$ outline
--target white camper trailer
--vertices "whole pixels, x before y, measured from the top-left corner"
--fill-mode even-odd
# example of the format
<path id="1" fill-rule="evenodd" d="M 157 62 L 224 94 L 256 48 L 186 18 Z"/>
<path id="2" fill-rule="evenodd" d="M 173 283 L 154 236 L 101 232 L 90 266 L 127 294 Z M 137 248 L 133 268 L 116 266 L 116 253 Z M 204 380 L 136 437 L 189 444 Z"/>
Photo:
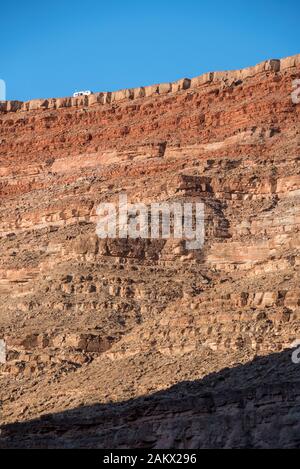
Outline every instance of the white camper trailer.
<path id="1" fill-rule="evenodd" d="M 73 93 L 73 97 L 88 96 L 92 94 L 92 91 L 88 90 L 84 91 L 81 91 Z"/>

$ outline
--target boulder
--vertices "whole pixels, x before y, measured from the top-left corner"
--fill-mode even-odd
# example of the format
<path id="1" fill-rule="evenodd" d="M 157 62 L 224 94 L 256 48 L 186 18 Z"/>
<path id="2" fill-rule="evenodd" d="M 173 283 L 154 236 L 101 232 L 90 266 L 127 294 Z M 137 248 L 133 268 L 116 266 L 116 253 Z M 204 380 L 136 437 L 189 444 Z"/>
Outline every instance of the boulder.
<path id="1" fill-rule="evenodd" d="M 159 84 L 158 89 L 158 93 L 161 94 L 167 94 L 171 92 L 172 90 L 172 84 L 170 83 L 161 83 L 163 84 Z"/>
<path id="2" fill-rule="evenodd" d="M 184 78 L 172 83 L 172 92 L 175 92 L 185 90 L 190 88 L 191 86 L 191 79 L 185 78 Z"/>
<path id="3" fill-rule="evenodd" d="M 148 86 L 144 88 L 145 92 L 145 96 L 148 97 L 150 97 L 156 94 L 158 94 L 158 89 L 159 85 L 151 85 L 153 86 Z"/>
<path id="4" fill-rule="evenodd" d="M 294 56 L 285 58 L 280 61 L 281 65 L 281 70 L 283 71 L 287 69 L 295 67 L 300 64 L 300 56 L 299 54 Z"/>
<path id="5" fill-rule="evenodd" d="M 19 101 L 4 101 L 0 103 L 0 111 L 5 112 L 15 112 L 22 109 L 22 107 L 23 103 Z"/>
<path id="6" fill-rule="evenodd" d="M 121 90 L 114 92 L 111 93 L 111 102 L 125 101 L 126 100 L 133 99 L 134 97 L 134 91 L 131 89 L 124 89 L 122 90 Z"/>
<path id="7" fill-rule="evenodd" d="M 266 71 L 279 72 L 280 70 L 280 60 L 274 59 L 273 59 L 265 62 L 265 69 Z"/>
<path id="8" fill-rule="evenodd" d="M 71 107 L 72 105 L 72 98 L 60 98 L 56 100 L 56 107 L 57 109 L 67 107 Z"/>
<path id="9" fill-rule="evenodd" d="M 104 93 L 100 92 L 99 93 L 95 93 L 89 96 L 88 97 L 88 105 L 91 106 L 98 103 L 102 103 L 103 105 L 103 99 Z"/>
<path id="10" fill-rule="evenodd" d="M 112 93 L 110 92 L 105 92 L 107 93 L 103 93 L 103 104 L 110 104 L 112 99 Z"/>
<path id="11" fill-rule="evenodd" d="M 206 84 L 212 82 L 213 78 L 213 72 L 209 72 L 197 77 L 192 78 L 191 83 L 191 88 L 195 88 Z"/>
<path id="12" fill-rule="evenodd" d="M 140 88 L 135 88 L 133 89 L 133 93 L 134 99 L 137 99 L 145 97 L 145 88 L 143 87 L 138 87 Z"/>

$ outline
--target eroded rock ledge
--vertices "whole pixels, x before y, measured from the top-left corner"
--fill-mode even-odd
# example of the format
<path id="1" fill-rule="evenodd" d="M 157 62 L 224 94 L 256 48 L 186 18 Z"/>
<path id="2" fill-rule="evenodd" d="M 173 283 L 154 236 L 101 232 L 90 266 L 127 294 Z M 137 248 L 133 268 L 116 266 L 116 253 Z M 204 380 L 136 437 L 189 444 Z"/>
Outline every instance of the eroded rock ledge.
<path id="1" fill-rule="evenodd" d="M 92 106 L 96 104 L 110 104 L 115 102 L 139 99 L 156 95 L 164 95 L 170 93 L 174 93 L 192 88 L 197 88 L 212 83 L 223 84 L 229 86 L 236 82 L 241 82 L 261 74 L 283 72 L 288 69 L 296 67 L 300 64 L 300 54 L 280 60 L 278 59 L 273 59 L 265 61 L 255 66 L 235 71 L 217 72 L 210 72 L 191 79 L 187 78 L 181 79 L 175 82 L 121 90 L 113 92 L 97 92 L 89 96 L 42 99 L 31 100 L 26 102 L 16 101 L 10 101 L 0 102 L 0 112 L 11 112 L 67 108 L 69 107 Z"/>

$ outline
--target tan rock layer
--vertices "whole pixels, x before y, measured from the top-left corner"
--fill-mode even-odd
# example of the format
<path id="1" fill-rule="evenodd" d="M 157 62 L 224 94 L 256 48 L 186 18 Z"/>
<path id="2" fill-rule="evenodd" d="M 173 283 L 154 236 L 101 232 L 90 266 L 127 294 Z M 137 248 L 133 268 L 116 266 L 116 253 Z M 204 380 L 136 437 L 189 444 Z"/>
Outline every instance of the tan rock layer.
<path id="1" fill-rule="evenodd" d="M 162 95 L 170 93 L 174 93 L 192 88 L 196 88 L 211 83 L 224 83 L 230 85 L 235 82 L 242 81 L 256 76 L 260 74 L 269 72 L 274 73 L 283 72 L 288 69 L 296 67 L 300 64 L 300 54 L 282 59 L 273 59 L 265 61 L 255 66 L 235 71 L 215 72 L 210 72 L 191 79 L 184 78 L 172 83 L 164 83 L 145 87 L 141 87 L 130 89 L 125 89 L 113 92 L 98 92 L 89 96 L 42 99 L 36 99 L 25 102 L 19 101 L 4 101 L 0 102 L 0 112 L 34 111 L 39 110 L 86 106 L 92 106 L 96 104 L 110 104 L 115 102 L 132 100 L 157 95 Z"/>

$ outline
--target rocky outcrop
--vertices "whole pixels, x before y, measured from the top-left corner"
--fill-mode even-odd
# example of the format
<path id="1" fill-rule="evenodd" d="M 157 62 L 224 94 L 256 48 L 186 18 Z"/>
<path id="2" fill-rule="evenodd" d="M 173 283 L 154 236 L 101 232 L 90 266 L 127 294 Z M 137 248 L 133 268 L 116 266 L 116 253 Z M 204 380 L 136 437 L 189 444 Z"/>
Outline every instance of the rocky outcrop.
<path id="1" fill-rule="evenodd" d="M 208 447 L 298 447 L 294 409 L 298 408 L 298 395 L 290 381 L 296 381 L 297 366 L 291 362 L 290 352 L 284 352 L 300 335 L 299 249 L 300 207 L 299 125 L 300 107 L 291 100 L 292 81 L 300 75 L 299 55 L 279 61 L 270 61 L 239 72 L 210 73 L 198 78 L 113 93 L 97 93 L 89 97 L 40 100 L 23 103 L 1 102 L 0 125 L 0 336 L 7 343 L 7 360 L 0 368 L 3 431 L 0 446 L 99 446 L 95 434 L 110 447 L 168 447 L 185 448 Z M 203 249 L 188 251 L 184 239 L 99 239 L 96 234 L 97 208 L 100 202 L 117 202 L 124 191 L 131 203 L 174 202 L 202 202 L 205 207 L 205 241 Z M 277 360 L 288 367 L 291 379 L 283 373 L 277 381 L 271 375 Z M 123 422 L 127 430 L 113 438 L 111 431 Z M 83 421 L 90 421 L 90 432 L 82 436 Z M 63 420 L 68 437 L 62 435 L 57 420 Z M 218 375 L 223 386 L 212 389 Z M 112 423 L 110 429 L 103 422 L 103 415 Z M 93 423 L 91 415 L 95 408 L 99 414 Z M 221 428 L 219 440 L 215 429 Z M 269 378 L 260 382 L 261 374 Z M 144 413 L 150 423 L 146 427 Z M 45 437 L 36 437 L 40 430 Z"/>
<path id="2" fill-rule="evenodd" d="M 113 92 L 96 92 L 89 96 L 84 96 L 73 98 L 70 97 L 53 99 L 37 99 L 25 102 L 17 101 L 10 101 L 0 102 L 0 112 L 33 111 L 39 110 L 54 109 L 83 106 L 88 107 L 97 104 L 109 104 L 121 101 L 128 101 L 153 96 L 157 94 L 162 95 L 168 94 L 195 88 L 212 83 L 222 84 L 222 86 L 230 86 L 236 83 L 241 83 L 246 80 L 260 75 L 269 72 L 277 73 L 298 67 L 300 63 L 300 55 L 283 59 L 282 60 L 274 59 L 263 62 L 253 67 L 235 71 L 221 72 L 211 72 L 191 79 L 185 78 L 172 83 L 165 83 L 152 86 L 121 90 Z"/>

